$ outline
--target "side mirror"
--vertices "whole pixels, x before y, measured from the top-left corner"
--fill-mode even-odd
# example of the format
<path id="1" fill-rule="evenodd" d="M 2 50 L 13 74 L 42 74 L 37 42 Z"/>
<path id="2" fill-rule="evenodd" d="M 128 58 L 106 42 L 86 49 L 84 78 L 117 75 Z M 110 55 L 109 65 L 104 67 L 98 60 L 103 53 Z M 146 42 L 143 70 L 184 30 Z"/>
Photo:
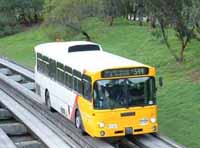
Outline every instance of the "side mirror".
<path id="1" fill-rule="evenodd" d="M 161 77 L 159 77 L 159 84 L 161 88 L 163 85 L 163 78 Z"/>

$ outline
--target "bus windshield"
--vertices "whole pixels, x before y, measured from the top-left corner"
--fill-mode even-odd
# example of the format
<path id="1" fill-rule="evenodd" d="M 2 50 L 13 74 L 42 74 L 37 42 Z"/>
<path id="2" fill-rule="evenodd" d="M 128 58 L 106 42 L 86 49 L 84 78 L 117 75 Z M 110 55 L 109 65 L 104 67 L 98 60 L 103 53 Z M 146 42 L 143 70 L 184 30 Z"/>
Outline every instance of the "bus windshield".
<path id="1" fill-rule="evenodd" d="M 94 87 L 94 108 L 97 109 L 106 109 L 125 108 L 139 106 L 141 106 L 152 105 L 156 103 L 155 97 L 156 99 L 155 79 L 152 77 L 141 77 L 139 78 L 126 78 L 107 80 L 100 80 L 95 82 Z"/>

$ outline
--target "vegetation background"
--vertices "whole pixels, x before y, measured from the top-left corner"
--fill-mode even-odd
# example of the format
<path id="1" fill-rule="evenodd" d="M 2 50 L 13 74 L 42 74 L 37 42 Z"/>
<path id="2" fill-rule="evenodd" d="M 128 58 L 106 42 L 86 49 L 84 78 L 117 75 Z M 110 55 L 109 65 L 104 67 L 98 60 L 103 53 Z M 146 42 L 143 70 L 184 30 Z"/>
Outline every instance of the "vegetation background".
<path id="1" fill-rule="evenodd" d="M 5 0 L 0 0 L 0 55 L 5 56 L 19 63 L 31 68 L 34 68 L 35 59 L 33 50 L 36 45 L 41 43 L 55 41 L 82 40 L 90 40 L 99 43 L 103 45 L 104 50 L 156 67 L 158 76 L 163 76 L 164 80 L 164 88 L 158 88 L 157 94 L 159 109 L 159 114 L 160 132 L 166 135 L 180 143 L 192 148 L 196 148 L 200 147 L 200 57 L 200 0 L 103 0 Z"/>

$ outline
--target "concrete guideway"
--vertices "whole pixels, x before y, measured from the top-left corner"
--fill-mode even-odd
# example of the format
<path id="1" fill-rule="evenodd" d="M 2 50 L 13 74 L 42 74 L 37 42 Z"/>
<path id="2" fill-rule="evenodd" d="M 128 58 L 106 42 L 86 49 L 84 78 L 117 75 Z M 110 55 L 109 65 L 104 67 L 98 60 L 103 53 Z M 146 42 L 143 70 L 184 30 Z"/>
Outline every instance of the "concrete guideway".
<path id="1" fill-rule="evenodd" d="M 38 140 L 38 138 L 33 135 L 30 131 L 24 124 L 19 122 L 14 116 L 5 106 L 0 103 L 0 128 L 2 131 L 0 134 L 0 136 L 3 136 L 0 138 L 0 142 L 5 145 L 4 146 L 0 146 L 0 148 L 5 148 L 10 147 L 14 144 L 14 145 L 18 148 L 46 148 L 46 147 L 42 142 Z"/>
<path id="2" fill-rule="evenodd" d="M 7 76 L 1 73 L 0 74 L 0 79 L 4 81 L 6 83 L 13 87 L 18 91 L 20 92 L 24 92 L 26 96 L 28 96 L 30 98 L 35 99 L 33 100 L 39 103 L 42 104 L 45 102 L 41 101 L 40 97 L 33 92 L 31 91 L 26 87 L 23 86 L 25 85 L 22 85 L 16 81 L 13 81 L 15 80 L 8 78 L 11 76 Z"/>
<path id="3" fill-rule="evenodd" d="M 12 63 L 14 62 L 7 60 L 9 59 L 0 58 L 0 63 L 7 67 L 11 68 L 17 72 L 23 75 L 27 76 L 31 79 L 34 80 L 34 74 L 31 70 L 27 70 L 27 68 L 25 69 L 24 67 L 17 65 L 19 64 Z M 3 70 L 6 71 L 8 70 Z"/>
<path id="4" fill-rule="evenodd" d="M 0 108 L 0 120 L 11 119 L 12 117 L 12 113 L 11 115 L 10 111 L 6 110 L 8 109 Z"/>
<path id="5" fill-rule="evenodd" d="M 148 148 L 146 147 L 151 148 L 172 148 L 172 146 L 168 145 L 157 139 L 152 137 L 149 135 L 144 135 L 146 136 L 137 137 L 137 141 L 141 143 L 141 146 L 142 144 L 144 148 Z"/>
<path id="6" fill-rule="evenodd" d="M 170 145 L 175 148 L 187 148 L 185 146 L 177 143 L 172 139 L 169 138 L 161 134 L 154 134 L 150 136 L 153 136 L 155 138 L 165 142 L 166 143 Z"/>
<path id="7" fill-rule="evenodd" d="M 10 97 L 2 91 L 0 89 L 0 99 L 2 103 L 6 106 L 12 106 L 10 109 L 10 111 L 16 115 L 21 120 L 30 128 L 30 130 L 34 131 L 35 134 L 40 137 L 41 140 L 50 148 L 70 148 L 70 146 L 60 139 L 61 138 L 57 135 L 43 123 L 32 114 L 15 101 Z"/>
<path id="8" fill-rule="evenodd" d="M 23 134 L 28 133 L 28 129 L 25 127 L 26 126 L 21 123 L 15 122 L 13 123 L 6 123 L 0 124 L 0 128 L 4 130 L 5 133 L 9 135 L 19 135 Z"/>
<path id="9" fill-rule="evenodd" d="M 138 145 L 143 148 L 185 148 L 187 147 L 178 144 L 174 141 L 168 138 L 164 137 L 159 134 L 148 134 L 144 135 L 131 136 L 128 138 L 131 142 L 132 141 Z"/>
<path id="10" fill-rule="evenodd" d="M 18 148 L 16 146 L 7 135 L 0 127 L 0 148 Z"/>

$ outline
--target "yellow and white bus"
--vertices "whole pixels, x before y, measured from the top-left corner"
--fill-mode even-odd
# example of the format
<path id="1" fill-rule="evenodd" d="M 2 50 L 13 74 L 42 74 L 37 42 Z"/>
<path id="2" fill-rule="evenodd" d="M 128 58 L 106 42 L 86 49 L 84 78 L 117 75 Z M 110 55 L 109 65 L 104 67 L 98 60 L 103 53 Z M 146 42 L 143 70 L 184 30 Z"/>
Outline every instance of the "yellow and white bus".
<path id="1" fill-rule="evenodd" d="M 157 117 L 156 92 L 155 79 L 155 68 L 103 51 L 100 45 L 95 43 L 83 41 L 73 41 L 71 42 L 65 42 L 47 43 L 39 45 L 35 47 L 36 59 L 35 74 L 36 90 L 46 104 L 49 109 L 54 109 L 73 122 L 74 122 L 76 127 L 86 132 L 93 137 L 108 137 L 123 136 L 129 134 L 133 134 L 133 135 L 157 132 L 158 128 Z"/>

